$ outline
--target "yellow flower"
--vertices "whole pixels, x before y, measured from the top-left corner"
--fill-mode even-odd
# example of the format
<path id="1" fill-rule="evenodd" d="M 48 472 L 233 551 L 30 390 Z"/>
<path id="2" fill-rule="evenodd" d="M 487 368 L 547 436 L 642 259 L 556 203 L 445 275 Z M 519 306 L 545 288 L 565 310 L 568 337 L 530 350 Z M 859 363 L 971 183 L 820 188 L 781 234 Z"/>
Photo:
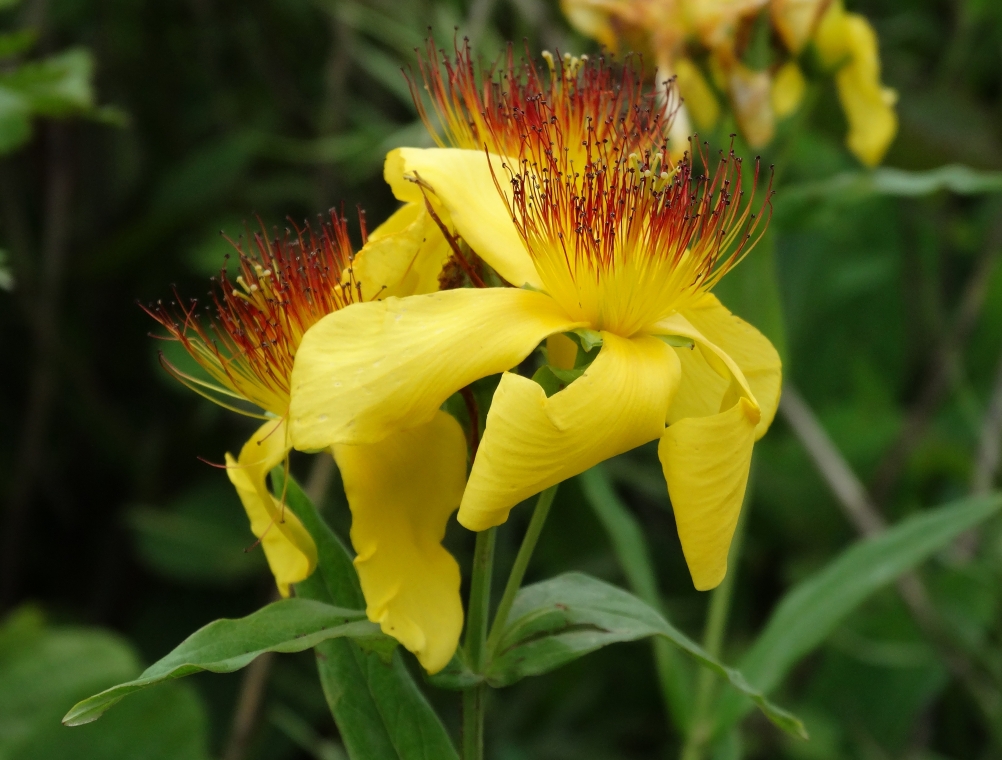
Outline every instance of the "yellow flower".
<path id="1" fill-rule="evenodd" d="M 779 400 L 780 360 L 769 340 L 725 309 L 709 291 L 750 245 L 762 216 L 750 215 L 751 199 L 742 198 L 740 159 L 725 155 L 713 176 L 685 161 L 672 167 L 664 140 L 665 125 L 648 112 L 651 93 L 611 88 L 601 63 L 556 67 L 548 85 L 541 85 L 530 68 L 518 82 L 502 71 L 502 81 L 481 91 L 491 95 L 489 129 L 482 134 L 489 152 L 449 148 L 397 150 L 387 158 L 386 175 L 399 196 L 420 179 L 466 242 L 516 288 L 463 289 L 357 305 L 321 319 L 305 336 L 293 372 L 289 430 L 297 448 L 312 449 L 335 443 L 370 443 L 392 431 L 424 425 L 452 393 L 487 375 L 503 372 L 460 508 L 459 523 L 478 532 L 505 521 L 513 505 L 612 456 L 656 439 L 685 555 L 697 589 L 709 589 L 721 582 L 746 483 L 753 442 L 767 431 Z M 567 366 L 571 353 L 562 334 L 577 331 L 602 347 L 579 378 L 549 397 L 540 385 L 511 371 L 549 337 L 553 362 Z M 450 129 L 463 130 L 487 97 L 467 90 L 455 91 L 435 107 Z"/>
<path id="2" fill-rule="evenodd" d="M 865 165 L 874 166 L 880 162 L 897 133 L 897 118 L 893 107 L 897 98 L 895 91 L 881 85 L 878 40 L 872 27 L 862 15 L 846 13 L 840 1 L 831 4 L 821 21 L 814 39 L 822 61 L 828 66 L 837 68 L 835 76 L 839 97 L 849 123 L 848 147 Z"/>
<path id="3" fill-rule="evenodd" d="M 226 454 L 227 472 L 240 497 L 283 596 L 313 572 L 318 558 L 314 541 L 293 513 L 269 491 L 265 478 L 275 466 L 287 461 L 291 447 L 287 423 L 292 365 L 306 331 L 325 315 L 385 296 L 432 292 L 449 249 L 445 240 L 421 209 L 403 209 L 370 235 L 363 249 L 354 257 L 344 220 L 335 215 L 318 237 L 308 230 L 282 240 L 255 234 L 252 251 L 239 250 L 239 276 L 231 283 L 223 271 L 215 296 L 215 317 L 207 328 L 196 315 L 194 304 L 176 316 L 163 306 L 149 310 L 215 380 L 215 385 L 193 378 L 168 365 L 174 375 L 208 397 L 240 412 L 232 402 L 247 401 L 264 411 L 264 421 L 235 459 Z M 445 666 L 456 648 L 463 621 L 458 564 L 441 545 L 448 518 L 460 502 L 466 477 L 467 443 L 458 422 L 445 412 L 437 411 L 421 425 L 362 446 L 341 445 L 330 447 L 340 469 L 353 519 L 351 537 L 369 618 L 408 648 L 431 673 Z"/>
<path id="4" fill-rule="evenodd" d="M 675 144 L 693 121 L 698 129 L 711 129 L 717 122 L 719 108 L 715 96 L 693 59 L 707 53 L 709 66 L 718 73 L 717 87 L 727 96 L 743 136 L 752 148 L 765 146 L 774 136 L 774 121 L 793 114 L 801 102 L 805 87 L 803 76 L 795 61 L 812 38 L 824 63 L 834 70 L 840 99 L 850 125 L 848 148 L 866 165 L 878 164 L 896 133 L 895 93 L 881 85 L 877 40 L 871 26 L 862 16 L 846 13 L 840 1 L 820 0 L 561 0 L 563 11 L 574 28 L 614 50 L 623 42 L 652 55 L 660 76 L 676 76 L 683 103 L 676 118 Z M 752 38 L 751 29 L 766 8 L 776 37 L 783 42 L 773 53 L 779 60 L 767 68 L 754 70 L 741 61 L 747 41 Z"/>

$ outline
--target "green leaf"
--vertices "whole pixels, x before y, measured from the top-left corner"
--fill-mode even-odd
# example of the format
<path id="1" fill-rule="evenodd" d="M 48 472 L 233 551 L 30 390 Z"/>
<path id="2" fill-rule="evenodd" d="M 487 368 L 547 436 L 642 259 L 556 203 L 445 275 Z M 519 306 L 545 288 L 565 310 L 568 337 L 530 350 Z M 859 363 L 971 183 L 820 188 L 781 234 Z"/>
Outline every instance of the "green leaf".
<path id="1" fill-rule="evenodd" d="M 804 183 L 785 187 L 777 197 L 782 204 L 817 200 L 839 196 L 860 199 L 874 195 L 883 195 L 905 197 L 920 197 L 943 191 L 947 191 L 962 195 L 970 195 L 1002 192 L 1002 172 L 977 170 L 963 165 L 952 164 L 925 171 L 909 171 L 884 166 L 873 170 L 840 173 L 824 180 Z"/>
<path id="2" fill-rule="evenodd" d="M 92 82 L 93 60 L 89 51 L 82 48 L 75 48 L 45 59 L 24 64 L 10 73 L 0 77 L 0 85 L 21 94 L 27 99 L 34 114 L 55 117 L 61 117 L 89 111 L 94 105 Z"/>
<path id="3" fill-rule="evenodd" d="M 336 639 L 324 642 L 316 647 L 318 670 L 325 696 L 350 757 L 356 760 L 458 760 L 458 756 L 445 729 L 407 669 L 398 647 L 387 663 L 377 652 L 365 652 L 354 640 Z M 318 552 L 318 569 L 312 576 L 296 586 L 297 595 L 348 606 L 364 606 L 364 600 L 349 551 L 329 527 L 293 478 L 285 485 L 283 469 L 279 467 L 272 471 L 272 485 L 276 493 L 284 491 L 287 504 L 314 538 Z"/>
<path id="4" fill-rule="evenodd" d="M 133 678 L 142 670 L 135 653 L 121 637 L 101 629 L 71 626 L 47 627 L 38 611 L 25 608 L 14 613 L 0 628 L 0 756 L 6 760 L 135 760 L 208 760 L 207 719 L 197 693 L 183 684 L 172 684 L 137 696 L 105 721 L 69 731 L 59 721 L 67 706 L 120 680 Z"/>
<path id="5" fill-rule="evenodd" d="M 334 607 L 314 600 L 292 598 L 273 603 L 243 618 L 217 620 L 194 633 L 166 656 L 146 669 L 138 678 L 115 686 L 78 703 L 63 718 L 63 724 L 74 726 L 94 721 L 125 696 L 146 687 L 201 671 L 224 673 L 241 669 L 265 652 L 296 652 L 308 649 L 325 640 L 338 637 L 371 637 L 380 635 L 378 627 L 365 620 L 362 611 Z"/>
<path id="6" fill-rule="evenodd" d="M 12 32 L 0 34 L 0 58 L 8 58 L 24 53 L 32 47 L 37 39 L 38 35 L 36 29 L 26 28 Z"/>
<path id="7" fill-rule="evenodd" d="M 741 673 L 720 663 L 705 652 L 701 647 L 671 625 L 652 607 L 624 590 L 583 574 L 570 573 L 523 588 L 517 596 L 509 617 L 511 621 L 504 630 L 487 670 L 488 683 L 497 686 L 509 685 L 525 677 L 548 672 L 609 644 L 656 636 L 663 637 L 729 681 L 737 690 L 751 698 L 771 721 L 784 730 L 806 738 L 806 731 L 798 718 L 768 701 L 762 693 L 750 686 Z"/>
<path id="8" fill-rule="evenodd" d="M 11 152 L 27 142 L 30 138 L 32 132 L 30 103 L 24 95 L 0 83 L 0 155 Z"/>
<path id="9" fill-rule="evenodd" d="M 967 499 L 909 517 L 876 537 L 858 542 L 841 554 L 822 571 L 802 582 L 784 596 L 761 634 L 740 662 L 740 669 L 747 679 L 765 694 L 775 688 L 798 661 L 822 643 L 840 622 L 872 594 L 949 544 L 958 536 L 997 513 L 1002 505 L 1002 497 L 993 495 Z M 737 695 L 726 694 L 717 709 L 715 733 L 720 734 L 739 720 L 750 705 Z"/>
<path id="10" fill-rule="evenodd" d="M 350 552 L 329 527 L 295 479 L 290 476 L 286 484 L 284 468 L 279 466 L 271 471 L 273 493 L 283 494 L 288 508 L 296 515 L 313 538 L 318 551 L 318 564 L 316 572 L 304 581 L 296 585 L 297 595 L 348 608 L 361 609 L 366 606 Z"/>
<path id="11" fill-rule="evenodd" d="M 662 610 L 663 606 L 649 549 L 641 526 L 618 497 L 603 466 L 599 465 L 579 475 L 579 482 L 586 499 L 605 530 L 628 582 L 634 593 L 654 609 Z M 691 697 L 693 685 L 685 662 L 681 661 L 674 648 L 665 638 L 657 637 L 653 643 L 659 681 L 670 716 L 683 731 L 690 725 L 692 705 Z"/>

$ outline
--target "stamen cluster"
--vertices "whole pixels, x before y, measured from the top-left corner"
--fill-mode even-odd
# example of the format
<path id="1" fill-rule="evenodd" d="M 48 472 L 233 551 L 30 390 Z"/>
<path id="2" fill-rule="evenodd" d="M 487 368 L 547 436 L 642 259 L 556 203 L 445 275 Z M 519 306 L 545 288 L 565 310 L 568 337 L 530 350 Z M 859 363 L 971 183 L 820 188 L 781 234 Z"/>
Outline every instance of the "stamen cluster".
<path id="1" fill-rule="evenodd" d="M 764 231 L 762 211 L 769 208 L 770 188 L 757 214 L 753 212 L 755 188 L 760 168 L 756 160 L 751 197 L 745 200 L 742 188 L 742 161 L 732 150 L 720 156 L 715 172 L 703 148 L 695 164 L 689 153 L 673 168 L 665 147 L 626 154 L 623 148 L 611 149 L 578 170 L 563 152 L 527 143 L 517 165 L 506 164 L 512 189 L 509 211 L 547 289 L 571 315 L 590 321 L 594 326 L 628 336 L 685 307 L 706 292 L 754 245 L 754 236 Z M 495 177 L 500 192 L 503 178 Z"/>
<path id="2" fill-rule="evenodd" d="M 284 238 L 269 238 L 264 228 L 250 238 L 251 246 L 246 251 L 242 241 L 232 242 L 239 261 L 237 276 L 231 281 L 225 267 L 213 284 L 209 314 L 200 318 L 197 301 L 184 302 L 179 298 L 169 308 L 161 302 L 144 307 L 195 360 L 222 388 L 195 378 L 161 358 L 166 368 L 179 380 L 211 400 L 241 412 L 218 396 L 243 399 L 282 418 L 287 412 L 290 395 L 290 379 L 295 355 L 306 331 L 324 316 L 361 299 L 362 295 L 350 269 L 353 253 L 345 218 L 332 209 L 330 223 L 322 224 L 318 235 L 311 227 L 288 229 Z M 364 216 L 360 213 L 363 242 L 366 234 Z"/>
<path id="3" fill-rule="evenodd" d="M 418 67 L 436 118 L 432 119 L 426 110 L 415 79 L 409 77 L 413 100 L 428 130 L 439 146 L 490 151 L 506 157 L 518 157 L 526 141 L 549 142 L 570 153 L 579 165 L 591 152 L 604 151 L 606 146 L 631 152 L 666 142 L 674 110 L 665 106 L 677 100 L 668 82 L 661 93 L 643 88 L 644 74 L 638 58 L 630 57 L 624 66 L 613 68 L 602 58 L 564 56 L 557 59 L 547 51 L 542 54 L 549 71 L 543 77 L 530 60 L 516 61 L 510 43 L 505 56 L 487 69 L 474 63 L 466 40 L 462 47 L 456 46 L 452 59 L 429 40 L 425 58 L 419 58 Z"/>

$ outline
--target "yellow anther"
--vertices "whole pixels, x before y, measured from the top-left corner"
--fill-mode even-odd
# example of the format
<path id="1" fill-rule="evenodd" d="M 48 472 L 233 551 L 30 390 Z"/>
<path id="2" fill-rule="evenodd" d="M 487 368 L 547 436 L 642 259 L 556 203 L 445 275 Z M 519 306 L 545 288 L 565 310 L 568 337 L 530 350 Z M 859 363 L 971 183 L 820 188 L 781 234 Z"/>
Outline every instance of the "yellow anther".
<path id="1" fill-rule="evenodd" d="M 541 57 L 545 60 L 552 76 L 553 72 L 554 74 L 555 69 L 555 65 L 553 56 L 551 52 L 547 50 L 541 52 Z"/>

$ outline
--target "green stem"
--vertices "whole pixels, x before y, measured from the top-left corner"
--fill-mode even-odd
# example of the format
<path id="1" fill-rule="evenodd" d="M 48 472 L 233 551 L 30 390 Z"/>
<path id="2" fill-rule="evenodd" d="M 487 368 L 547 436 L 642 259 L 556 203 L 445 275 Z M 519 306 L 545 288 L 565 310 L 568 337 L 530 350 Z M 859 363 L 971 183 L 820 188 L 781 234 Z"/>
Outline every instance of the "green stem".
<path id="1" fill-rule="evenodd" d="M 482 673 L 485 665 L 486 639 L 489 611 L 494 550 L 496 539 L 496 527 L 477 533 L 474 556 L 467 619 L 465 651 L 469 666 L 477 673 Z M 484 740 L 484 711 L 486 695 L 486 685 L 481 683 L 464 691 L 462 737 L 463 760 L 482 760 Z"/>
<path id="2" fill-rule="evenodd" d="M 530 560 L 541 533 L 556 494 L 559 483 L 543 491 L 539 496 L 528 527 L 510 573 L 487 640 L 487 651 L 493 651 L 502 633 L 515 598 L 520 588 Z"/>
<path id="3" fill-rule="evenodd" d="M 737 567 L 743 541 L 743 530 L 749 505 L 752 487 L 751 477 L 749 477 L 744 502 L 734 534 L 728 558 L 729 570 L 721 584 L 712 592 L 703 639 L 703 648 L 711 657 L 719 659 L 721 653 L 732 600 Z M 702 760 L 713 726 L 710 714 L 716 681 L 716 673 L 701 667 L 697 684 L 695 705 L 688 735 L 680 756 L 681 760 Z"/>

